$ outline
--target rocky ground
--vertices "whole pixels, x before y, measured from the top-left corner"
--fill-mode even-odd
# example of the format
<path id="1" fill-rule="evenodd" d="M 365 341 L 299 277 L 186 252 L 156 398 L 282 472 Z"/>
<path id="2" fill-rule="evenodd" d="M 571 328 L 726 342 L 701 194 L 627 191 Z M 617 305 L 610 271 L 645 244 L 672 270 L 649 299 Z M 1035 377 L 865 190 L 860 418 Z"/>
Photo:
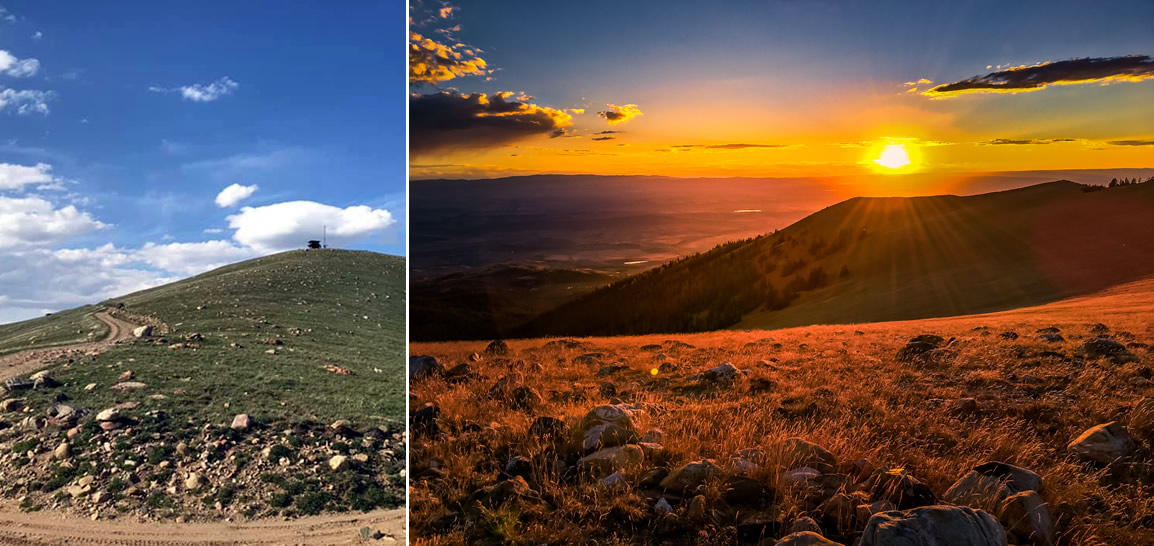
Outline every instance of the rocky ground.
<path id="1" fill-rule="evenodd" d="M 996 315 L 845 327 L 814 327 L 767 332 L 726 332 L 681 336 L 414 344 L 410 365 L 412 454 L 411 521 L 416 543 L 779 544 L 1154 544 L 1154 355 L 1149 351 L 1154 332 L 1147 293 L 1140 309 L 1126 309 L 1127 295 L 1094 303 Z"/>
<path id="2" fill-rule="evenodd" d="M 140 520 L 185 521 L 287 517 L 395 506 L 404 502 L 405 437 L 401 426 L 356 426 L 344 420 L 321 423 L 306 419 L 263 421 L 244 413 L 238 413 L 227 423 L 172 418 L 165 405 L 199 402 L 182 398 L 181 388 L 164 394 L 148 388 L 151 378 L 133 371 L 133 361 L 119 362 L 117 380 L 104 384 L 70 385 L 55 378 L 82 366 L 96 366 L 96 356 L 87 355 L 80 360 L 64 358 L 45 370 L 6 379 L 0 403 L 0 497 L 17 500 L 25 511 L 51 509 L 100 520 L 125 516 Z M 173 350 L 194 350 L 205 338 L 199 334 L 182 335 L 179 340 L 150 336 L 160 329 L 149 326 L 135 329 L 136 338 L 128 344 L 166 346 Z"/>

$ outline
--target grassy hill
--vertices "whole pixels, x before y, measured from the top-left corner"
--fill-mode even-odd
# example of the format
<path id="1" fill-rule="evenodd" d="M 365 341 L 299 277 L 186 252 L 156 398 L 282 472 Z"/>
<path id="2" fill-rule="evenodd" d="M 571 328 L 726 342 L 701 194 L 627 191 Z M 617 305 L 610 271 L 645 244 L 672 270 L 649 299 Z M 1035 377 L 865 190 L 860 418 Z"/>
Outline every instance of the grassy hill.
<path id="1" fill-rule="evenodd" d="M 854 198 L 824 209 L 776 233 L 721 245 L 706 253 L 684 258 L 603 288 L 544 314 L 515 332 L 516 336 L 567 335 L 608 335 L 700 331 L 728 328 L 774 328 L 804 325 L 912 319 L 994 311 L 1049 302 L 1140 278 L 1154 271 L 1154 233 L 1147 226 L 1154 214 L 1154 183 L 1087 191 L 1092 188 L 1064 180 L 1020 189 L 966 197 Z"/>
<path id="2" fill-rule="evenodd" d="M 16 323 L 0 325 L 0 355 L 10 354 L 21 350 L 52 347 L 73 344 L 102 338 L 107 335 L 108 327 L 94 317 L 95 307 L 87 306 Z"/>
<path id="3" fill-rule="evenodd" d="M 288 252 L 231 265 L 188 279 L 58 315 L 4 327 L 24 340 L 29 330 L 44 330 L 53 318 L 83 325 L 97 309 L 110 308 L 129 321 L 147 320 L 164 326 L 153 336 L 112 346 L 95 357 L 59 362 L 46 369 L 59 387 L 9 392 L 5 398 L 20 398 L 23 412 L 0 412 L 0 453 L 30 453 L 7 463 L 42 461 L 61 441 L 71 443 L 71 458 L 0 489 L 9 499 L 24 496 L 29 508 L 62 501 L 61 490 L 95 464 L 134 469 L 135 479 L 147 478 L 133 495 L 125 495 L 123 478 L 95 473 L 120 512 L 137 512 L 152 517 L 209 517 L 221 511 L 241 516 L 286 515 L 391 505 L 403 501 L 405 369 L 405 259 L 370 252 L 326 250 Z M 51 421 L 32 430 L 15 426 L 28 415 L 45 415 L 60 401 L 74 409 L 80 418 L 55 427 Z M 367 457 L 351 471 L 325 478 L 330 456 L 362 453 Z M 95 415 L 109 408 L 119 408 L 124 426 L 103 431 Z M 182 484 L 191 471 L 206 481 L 189 500 Z M 249 414 L 254 425 L 241 434 L 229 427 L 237 414 Z M 63 503 L 86 513 L 93 505 L 83 496 Z M 185 455 L 173 452 L 180 442 L 190 446 Z M 329 428 L 337 420 L 348 421 L 344 428 Z M 115 445 L 111 455 L 101 445 Z M 12 343 L 0 337 L 0 348 Z"/>

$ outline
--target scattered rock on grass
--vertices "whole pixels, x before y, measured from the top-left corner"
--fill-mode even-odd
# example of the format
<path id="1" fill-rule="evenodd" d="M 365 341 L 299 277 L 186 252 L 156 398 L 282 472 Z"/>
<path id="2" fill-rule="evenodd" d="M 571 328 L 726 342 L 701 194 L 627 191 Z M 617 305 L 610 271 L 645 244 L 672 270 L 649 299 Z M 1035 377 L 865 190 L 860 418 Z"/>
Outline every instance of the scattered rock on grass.
<path id="1" fill-rule="evenodd" d="M 892 511 L 875 514 L 867 522 L 860 542 L 861 546 L 905 545 L 914 546 L 1007 546 L 1008 538 L 1001 524 L 992 516 L 986 512 L 965 507 L 939 506 L 929 506 L 905 511 Z"/>
<path id="2" fill-rule="evenodd" d="M 1133 442 L 1126 428 L 1114 421 L 1092 427 L 1084 432 L 1067 446 L 1069 451 L 1085 459 L 1101 463 L 1108 464 L 1113 462 L 1132 453 L 1134 446 Z"/>

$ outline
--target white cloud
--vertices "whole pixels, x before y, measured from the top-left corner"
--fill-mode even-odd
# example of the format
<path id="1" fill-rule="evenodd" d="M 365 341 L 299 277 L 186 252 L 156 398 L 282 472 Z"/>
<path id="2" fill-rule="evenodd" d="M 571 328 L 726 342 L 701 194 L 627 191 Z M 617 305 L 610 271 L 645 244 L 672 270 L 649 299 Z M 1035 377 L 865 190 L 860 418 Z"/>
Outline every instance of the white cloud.
<path id="1" fill-rule="evenodd" d="M 258 252 L 253 249 L 241 247 L 225 240 L 204 241 L 206 242 L 157 244 L 147 243 L 133 254 L 135 258 L 149 265 L 169 272 L 191 276 L 224 266 L 229 264 L 259 256 Z"/>
<path id="2" fill-rule="evenodd" d="M 27 185 L 51 184 L 58 181 L 51 175 L 51 166 L 41 162 L 32 166 L 4 163 L 0 163 L 0 191 L 11 190 L 20 190 Z"/>
<path id="3" fill-rule="evenodd" d="M 2 6 L 0 6 L 0 19 L 6 22 L 13 23 L 17 21 L 17 17 Z"/>
<path id="4" fill-rule="evenodd" d="M 0 110 L 7 108 L 15 108 L 18 114 L 30 114 L 34 113 L 49 114 L 49 108 L 47 102 L 55 96 L 52 91 L 29 90 L 18 90 L 0 87 Z"/>
<path id="5" fill-rule="evenodd" d="M 372 208 L 364 205 L 341 208 L 309 201 L 293 201 L 258 207 L 245 207 L 237 214 L 227 217 L 229 227 L 235 230 L 233 239 L 239 243 L 261 252 L 272 252 L 294 248 L 301 248 L 309 239 L 320 239 L 327 225 L 327 235 L 330 242 L 337 245 L 349 244 L 381 232 L 394 224 L 395 220 L 388 210 Z"/>
<path id="6" fill-rule="evenodd" d="M 220 234 L 224 232 L 225 230 L 221 228 L 205 228 L 202 233 L 205 234 Z"/>
<path id="7" fill-rule="evenodd" d="M 25 248 L 51 245 L 104 228 L 105 224 L 94 219 L 89 213 L 80 211 L 73 204 L 58 209 L 53 203 L 39 197 L 29 197 L 17 198 L 0 196 L 0 249 L 11 248 Z"/>
<path id="8" fill-rule="evenodd" d="M 37 31 L 32 35 L 32 39 L 37 40 L 39 40 L 43 38 L 43 34 L 41 31 Z"/>
<path id="9" fill-rule="evenodd" d="M 232 94 L 239 88 L 239 84 L 235 81 L 226 76 L 207 84 L 191 84 L 175 88 L 149 87 L 149 91 L 161 93 L 179 93 L 183 99 L 195 102 L 210 102 Z"/>
<path id="10" fill-rule="evenodd" d="M 242 185 L 237 183 L 233 183 L 222 190 L 215 198 L 215 202 L 219 207 L 224 208 L 232 207 L 252 196 L 260 187 L 256 185 Z"/>
<path id="11" fill-rule="evenodd" d="M 0 74 L 16 77 L 28 77 L 36 74 L 40 68 L 40 64 L 39 60 L 34 58 L 20 59 L 13 55 L 8 50 L 0 50 Z"/>

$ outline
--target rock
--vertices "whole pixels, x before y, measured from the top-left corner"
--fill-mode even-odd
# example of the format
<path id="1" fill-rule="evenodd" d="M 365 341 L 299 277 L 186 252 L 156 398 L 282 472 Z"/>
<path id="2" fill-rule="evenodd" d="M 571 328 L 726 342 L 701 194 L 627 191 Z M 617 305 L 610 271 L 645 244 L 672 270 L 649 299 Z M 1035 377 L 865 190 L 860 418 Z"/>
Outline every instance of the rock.
<path id="1" fill-rule="evenodd" d="M 707 480 L 723 476 L 724 472 L 710 460 L 706 459 L 685 464 L 673 471 L 659 483 L 661 488 L 677 492 L 682 492 L 696 487 Z"/>
<path id="2" fill-rule="evenodd" d="M 117 421 L 120 417 L 120 409 L 113 407 L 101 411 L 96 415 L 95 420 L 99 422 Z"/>
<path id="3" fill-rule="evenodd" d="M 509 400 L 514 390 L 524 384 L 524 375 L 519 372 L 514 371 L 502 377 L 492 386 L 488 392 L 488 398 L 495 400 Z"/>
<path id="4" fill-rule="evenodd" d="M 1125 345 L 1116 341 L 1105 338 L 1093 338 L 1084 342 L 1081 348 L 1081 353 L 1090 359 L 1107 358 L 1118 364 L 1137 361 L 1137 357 L 1129 351 Z"/>
<path id="5" fill-rule="evenodd" d="M 193 472 L 188 475 L 184 482 L 184 487 L 188 490 L 195 490 L 200 489 L 203 485 L 203 480 L 201 476 L 197 473 Z"/>
<path id="6" fill-rule="evenodd" d="M 430 402 L 425 404 L 422 408 L 412 413 L 411 421 L 411 431 L 414 436 L 436 436 L 439 432 L 439 428 L 437 421 L 440 413 L 440 409 L 437 405 Z"/>
<path id="7" fill-rule="evenodd" d="M 484 505 L 491 507 L 498 506 L 508 501 L 516 498 L 537 500 L 537 496 L 536 492 L 530 488 L 527 482 L 522 477 L 518 476 L 513 478 L 499 482 L 485 489 L 481 490 L 479 494 Z"/>
<path id="8" fill-rule="evenodd" d="M 979 408 L 977 400 L 971 397 L 966 397 L 948 401 L 946 407 L 951 411 L 956 413 L 969 414 L 976 413 Z"/>
<path id="9" fill-rule="evenodd" d="M 781 463 L 787 468 L 793 468 L 799 466 L 806 466 L 811 467 L 823 473 L 835 471 L 836 465 L 836 458 L 824 448 L 801 438 L 794 437 L 783 440 L 779 446 L 781 457 Z"/>
<path id="10" fill-rule="evenodd" d="M 574 431 L 574 439 L 582 452 L 587 454 L 600 448 L 618 446 L 638 441 L 638 433 L 632 421 L 632 413 L 622 405 L 603 405 L 595 408 L 585 415 Z"/>
<path id="11" fill-rule="evenodd" d="M 70 444 L 65 442 L 59 445 L 53 452 L 53 456 L 55 460 L 60 461 L 64 461 L 69 459 L 71 455 L 71 451 Z"/>
<path id="12" fill-rule="evenodd" d="M 444 375 L 445 371 L 445 367 L 434 357 L 430 356 L 410 356 L 409 361 L 409 371 L 410 379 L 414 381 L 421 380 L 431 377 Z"/>
<path id="13" fill-rule="evenodd" d="M 80 416 L 79 411 L 73 406 L 66 404 L 55 404 L 49 408 L 46 414 L 48 420 L 48 424 L 62 428 L 69 428 L 75 425 Z"/>
<path id="14" fill-rule="evenodd" d="M 348 469 L 350 465 L 348 457 L 341 455 L 335 455 L 329 459 L 328 464 L 331 470 L 336 471 L 342 471 Z"/>
<path id="15" fill-rule="evenodd" d="M 248 414 L 243 414 L 243 413 L 235 416 L 230 426 L 231 430 L 242 431 L 246 431 L 250 428 L 252 420 Z"/>
<path id="16" fill-rule="evenodd" d="M 126 382 L 121 382 L 110 386 L 110 389 L 122 391 L 125 390 L 133 390 L 145 388 L 148 386 L 145 383 L 128 381 Z"/>
<path id="17" fill-rule="evenodd" d="M 648 430 L 641 438 L 640 442 L 644 443 L 661 444 L 664 438 L 663 431 L 659 429 L 654 428 Z"/>
<path id="18" fill-rule="evenodd" d="M 61 383 L 57 381 L 46 373 L 41 375 L 33 380 L 33 389 L 44 389 L 55 388 L 61 386 Z"/>
<path id="19" fill-rule="evenodd" d="M 998 335 L 1004 339 L 1011 340 L 1015 340 L 1020 337 L 1018 333 L 1011 331 L 1002 332 L 1002 333 Z"/>
<path id="20" fill-rule="evenodd" d="M 1139 401 L 1131 411 L 1129 417 L 1129 423 L 1128 430 L 1133 437 L 1140 442 L 1144 443 L 1148 449 L 1154 450 L 1154 397 L 1146 397 Z"/>
<path id="21" fill-rule="evenodd" d="M 700 522 L 705 520 L 706 514 L 706 499 L 704 495 L 696 495 L 690 502 L 686 512 L 686 517 L 691 521 Z"/>
<path id="22" fill-rule="evenodd" d="M 822 476 L 821 472 L 813 468 L 804 466 L 802 467 L 794 468 L 784 473 L 784 479 L 791 484 L 804 484 L 810 481 L 818 479 Z"/>
<path id="23" fill-rule="evenodd" d="M 921 362 L 926 360 L 926 355 L 939 347 L 942 339 L 938 336 L 918 336 L 913 339 L 896 354 L 897 361 L 902 362 Z"/>
<path id="24" fill-rule="evenodd" d="M 615 386 L 612 382 L 606 381 L 599 386 L 599 392 L 603 397 L 607 398 L 611 398 L 617 395 L 617 391 Z"/>
<path id="25" fill-rule="evenodd" d="M 657 502 L 654 507 L 654 512 L 659 515 L 663 515 L 671 513 L 673 510 L 672 506 L 669 503 L 663 496 Z"/>
<path id="26" fill-rule="evenodd" d="M 1038 335 L 1038 339 L 1048 343 L 1057 343 L 1065 341 L 1064 337 L 1059 334 L 1053 333 L 1046 333 Z"/>
<path id="27" fill-rule="evenodd" d="M 814 546 L 831 545 L 842 546 L 841 543 L 835 542 L 824 537 L 819 533 L 811 531 L 802 531 L 791 533 L 775 543 L 775 546 Z"/>
<path id="28" fill-rule="evenodd" d="M 941 344 L 945 342 L 944 338 L 940 336 L 931 334 L 922 334 L 911 339 L 908 343 L 925 343 L 930 344 L 936 347 L 941 346 Z"/>
<path id="29" fill-rule="evenodd" d="M 901 469 L 880 468 L 873 474 L 865 485 L 865 489 L 870 493 L 872 501 L 884 500 L 891 502 L 901 510 L 933 505 L 937 503 L 937 498 L 930 488 Z"/>
<path id="30" fill-rule="evenodd" d="M 605 487 L 618 489 L 621 488 L 625 488 L 629 485 L 625 475 L 622 471 L 616 471 L 609 476 L 601 480 L 600 484 Z"/>
<path id="31" fill-rule="evenodd" d="M 965 507 L 939 506 L 929 506 L 906 511 L 891 511 L 874 514 L 867 522 L 860 541 L 861 546 L 1005 546 L 1009 543 L 1006 532 L 995 518 L 986 512 Z"/>
<path id="32" fill-rule="evenodd" d="M 623 446 L 603 448 L 578 460 L 578 467 L 583 470 L 603 474 L 607 474 L 614 471 L 639 467 L 644 461 L 644 453 L 640 447 L 635 445 L 627 445 Z"/>
<path id="33" fill-rule="evenodd" d="M 510 354 L 510 348 L 506 342 L 502 340 L 495 340 L 486 346 L 484 353 L 488 355 L 496 355 L 501 356 Z"/>
<path id="34" fill-rule="evenodd" d="M 17 377 L 13 377 L 4 381 L 5 391 L 10 392 L 32 389 L 34 384 L 33 380 Z"/>
<path id="35" fill-rule="evenodd" d="M 1042 483 L 1039 475 L 1023 468 L 1008 464 L 994 461 L 977 466 L 956 482 L 946 492 L 943 498 L 955 504 L 995 511 L 1002 500 L 1008 496 L 1027 491 L 1042 491 Z"/>
<path id="36" fill-rule="evenodd" d="M 809 531 L 814 533 L 821 534 L 821 529 L 817 522 L 811 518 L 806 516 L 802 516 L 795 519 L 791 524 L 788 530 L 790 534 Z"/>
<path id="37" fill-rule="evenodd" d="M 515 409 L 526 410 L 532 410 L 544 405 L 544 399 L 541 394 L 531 387 L 522 384 L 521 386 L 514 388 L 510 394 L 509 401 L 510 406 Z"/>
<path id="38" fill-rule="evenodd" d="M 133 336 L 136 338 L 144 338 L 152 336 L 154 332 L 154 327 L 150 325 L 145 325 L 135 328 L 133 331 Z"/>
<path id="39" fill-rule="evenodd" d="M 691 380 L 700 380 L 716 382 L 727 382 L 733 380 L 746 373 L 736 368 L 731 362 L 725 362 L 715 367 L 703 371 L 690 377 Z"/>
<path id="40" fill-rule="evenodd" d="M 1069 451 L 1085 459 L 1108 464 L 1133 452 L 1134 448 L 1133 442 L 1125 427 L 1114 421 L 1099 425 L 1086 430 L 1066 447 Z"/>
<path id="41" fill-rule="evenodd" d="M 726 503 L 735 506 L 761 506 L 767 504 L 774 496 L 774 492 L 760 481 L 744 476 L 732 476 L 727 478 L 722 497 Z"/>
<path id="42" fill-rule="evenodd" d="M 553 443 L 566 437 L 567 427 L 564 421 L 557 418 L 546 416 L 540 416 L 535 418 L 528 430 L 530 437 L 535 438 L 548 443 Z"/>
<path id="43" fill-rule="evenodd" d="M 1030 542 L 1039 546 L 1053 546 L 1056 542 L 1056 532 L 1054 520 L 1048 508 L 1036 491 L 1025 491 L 1005 498 L 998 509 L 998 517 L 1009 533 L 1024 542 Z"/>
<path id="44" fill-rule="evenodd" d="M 15 399 L 11 398 L 0 401 L 0 411 L 7 412 L 11 412 L 18 411 L 23 408 L 24 404 L 23 399 Z"/>

